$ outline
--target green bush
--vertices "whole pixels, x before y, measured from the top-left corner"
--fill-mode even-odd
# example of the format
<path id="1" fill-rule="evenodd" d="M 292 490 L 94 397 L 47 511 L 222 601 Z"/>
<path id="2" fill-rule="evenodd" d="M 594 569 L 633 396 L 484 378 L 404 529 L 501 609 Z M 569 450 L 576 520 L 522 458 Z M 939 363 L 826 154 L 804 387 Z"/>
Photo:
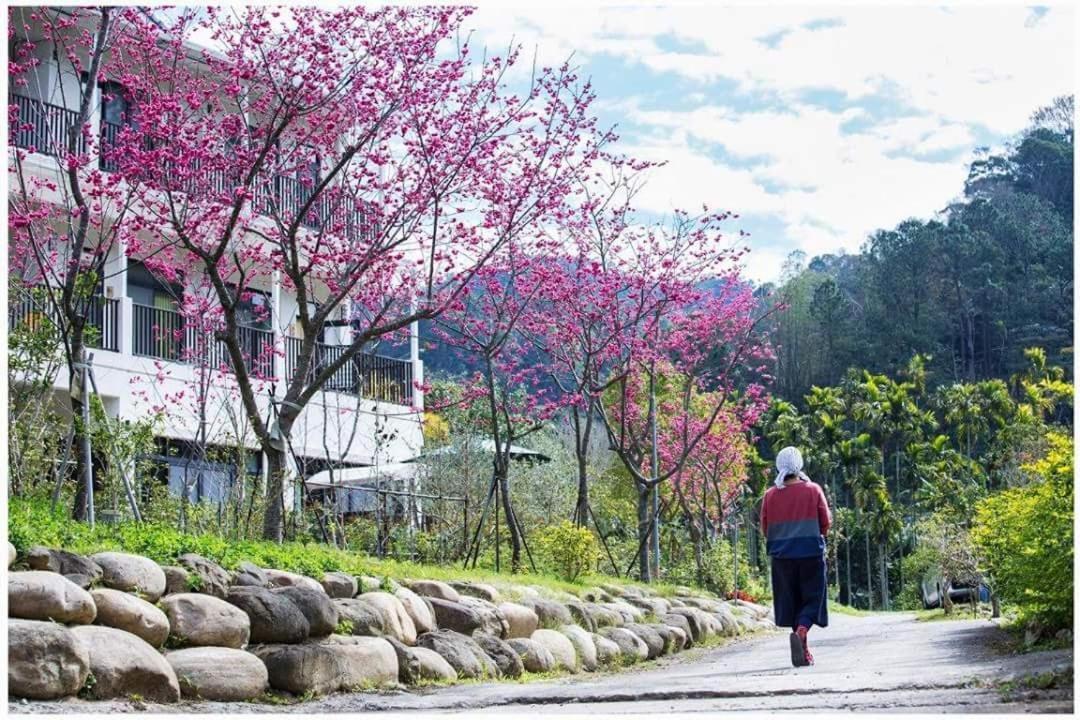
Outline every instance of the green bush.
<path id="1" fill-rule="evenodd" d="M 1016 604 L 1023 619 L 1039 621 L 1055 627 L 1072 627 L 1073 612 L 1073 445 L 1071 436 L 1053 432 L 1048 438 L 1049 448 L 1046 457 L 1024 468 L 1035 477 L 1031 484 L 1007 490 L 989 497 L 979 503 L 972 533 L 994 587 L 1001 597 Z"/>
<path id="2" fill-rule="evenodd" d="M 600 558 L 600 550 L 598 542 L 592 532 L 586 528 L 577 526 L 566 519 L 558 524 L 547 527 L 537 534 L 537 542 L 540 558 L 545 567 L 567 581 L 572 582 L 582 575 L 591 572 Z"/>

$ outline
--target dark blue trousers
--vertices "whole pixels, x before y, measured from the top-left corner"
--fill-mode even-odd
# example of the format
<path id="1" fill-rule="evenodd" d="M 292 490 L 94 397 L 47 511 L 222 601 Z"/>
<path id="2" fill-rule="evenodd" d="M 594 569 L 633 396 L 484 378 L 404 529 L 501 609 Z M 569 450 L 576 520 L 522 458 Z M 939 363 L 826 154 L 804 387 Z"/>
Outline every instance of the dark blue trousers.
<path id="1" fill-rule="evenodd" d="M 775 622 L 778 627 L 789 627 L 793 630 L 801 625 L 809 628 L 815 625 L 825 628 L 828 624 L 827 605 L 827 578 L 824 558 L 819 556 L 806 558 L 772 558 L 771 572 Z"/>

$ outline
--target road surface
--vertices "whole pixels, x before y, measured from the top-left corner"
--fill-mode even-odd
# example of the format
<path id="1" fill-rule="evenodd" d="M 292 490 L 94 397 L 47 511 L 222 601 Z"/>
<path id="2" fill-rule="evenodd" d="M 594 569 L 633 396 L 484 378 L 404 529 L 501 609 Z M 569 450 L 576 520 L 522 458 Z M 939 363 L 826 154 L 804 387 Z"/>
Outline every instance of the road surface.
<path id="1" fill-rule="evenodd" d="M 1073 712 L 1072 688 L 1040 691 L 1022 691 L 1015 679 L 1072 668 L 1072 650 L 1058 650 L 1015 655 L 1002 654 L 1003 632 L 987 620 L 918 622 L 913 615 L 884 614 L 864 617 L 835 616 L 829 629 L 812 631 L 810 644 L 818 664 L 808 668 L 791 668 L 786 633 L 758 635 L 717 648 L 692 650 L 634 670 L 529 682 L 480 683 L 407 692 L 339 694 L 292 706 L 246 703 L 183 703 L 179 706 L 135 706 L 126 702 L 10 703 L 10 710 L 55 712 L 147 710 L 171 712 L 301 712 L 310 713 L 387 711 L 391 715 L 416 710 L 439 713 L 590 714 L 600 713 L 637 714 L 732 711 L 1023 712 Z M 1017 688 L 1008 693 L 1001 685 L 1012 680 Z"/>

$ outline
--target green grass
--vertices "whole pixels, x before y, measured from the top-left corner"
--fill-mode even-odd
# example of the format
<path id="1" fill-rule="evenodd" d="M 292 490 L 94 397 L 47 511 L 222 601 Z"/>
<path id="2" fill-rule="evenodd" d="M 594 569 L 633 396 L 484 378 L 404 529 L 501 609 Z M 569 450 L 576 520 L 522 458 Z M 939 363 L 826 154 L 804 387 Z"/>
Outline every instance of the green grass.
<path id="1" fill-rule="evenodd" d="M 954 604 L 952 612 L 946 615 L 943 609 L 939 608 L 916 611 L 916 620 L 924 622 L 989 619 L 991 614 L 989 604 L 980 604 L 977 614 L 973 613 L 969 604 L 963 604 Z"/>
<path id="2" fill-rule="evenodd" d="M 850 616 L 861 617 L 869 616 L 878 614 L 878 611 L 871 611 L 852 607 L 835 602 L 830 602 L 828 606 L 829 611 L 838 614 Z"/>
<path id="3" fill-rule="evenodd" d="M 71 520 L 62 505 L 52 512 L 47 499 L 11 498 L 9 502 L 9 539 L 21 555 L 32 546 L 39 545 L 85 554 L 111 550 L 143 555 L 161 564 L 174 564 L 177 557 L 185 553 L 197 553 L 232 571 L 244 560 L 263 567 L 293 572 L 319 579 L 329 570 L 380 578 L 483 582 L 493 585 L 510 600 L 519 599 L 513 586 L 532 585 L 556 594 L 562 592 L 577 596 L 586 589 L 603 584 L 622 586 L 639 584 L 628 580 L 606 576 L 587 576 L 571 582 L 547 574 L 526 572 L 515 575 L 484 569 L 464 569 L 460 563 L 429 565 L 391 559 L 381 559 L 312 542 L 275 542 L 256 540 L 235 540 L 211 534 L 185 534 L 168 525 L 129 522 L 114 525 L 98 524 L 94 528 Z M 649 586 L 653 592 L 669 597 L 678 594 L 675 585 L 655 583 Z M 695 594 L 707 596 L 712 593 L 695 590 Z"/>

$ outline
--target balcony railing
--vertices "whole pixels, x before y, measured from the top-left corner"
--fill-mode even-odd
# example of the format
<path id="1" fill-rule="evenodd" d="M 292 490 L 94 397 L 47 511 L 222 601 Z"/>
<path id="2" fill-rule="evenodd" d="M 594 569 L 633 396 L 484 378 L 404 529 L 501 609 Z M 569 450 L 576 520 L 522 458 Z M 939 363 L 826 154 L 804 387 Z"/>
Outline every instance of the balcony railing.
<path id="1" fill-rule="evenodd" d="M 412 388 L 413 382 L 411 361 L 387 357 L 370 353 L 359 353 L 336 370 L 324 386 L 325 390 L 347 393 L 388 403 L 403 405 L 410 405 L 412 401 Z M 346 346 L 316 343 L 306 381 L 311 382 L 328 366 L 338 360 L 346 352 Z M 290 337 L 286 339 L 285 372 L 291 379 L 297 367 L 302 344 L 302 339 Z"/>
<path id="2" fill-rule="evenodd" d="M 9 104 L 17 106 L 18 112 L 18 120 L 13 133 L 13 142 L 16 147 L 47 155 L 58 156 L 62 155 L 68 146 L 70 130 L 78 127 L 79 113 L 69 109 L 12 92 L 9 96 Z M 76 140 L 76 151 L 83 154 L 86 150 L 85 138 L 80 132 Z"/>
<path id="3" fill-rule="evenodd" d="M 188 326 L 179 311 L 133 303 L 133 324 L 132 354 L 139 356 L 150 357 L 196 365 L 214 370 L 232 371 L 233 363 L 224 343 L 215 340 L 212 333 Z M 273 331 L 256 328 L 241 326 L 238 333 L 242 353 L 251 373 L 260 378 L 273 377 L 274 348 Z"/>
<path id="4" fill-rule="evenodd" d="M 85 330 L 87 346 L 115 352 L 119 351 L 119 300 L 96 295 L 89 300 Z M 9 299 L 9 328 L 14 329 L 20 326 L 36 330 L 41 329 L 48 325 L 58 329 L 59 325 L 55 310 L 47 299 L 25 292 Z"/>

